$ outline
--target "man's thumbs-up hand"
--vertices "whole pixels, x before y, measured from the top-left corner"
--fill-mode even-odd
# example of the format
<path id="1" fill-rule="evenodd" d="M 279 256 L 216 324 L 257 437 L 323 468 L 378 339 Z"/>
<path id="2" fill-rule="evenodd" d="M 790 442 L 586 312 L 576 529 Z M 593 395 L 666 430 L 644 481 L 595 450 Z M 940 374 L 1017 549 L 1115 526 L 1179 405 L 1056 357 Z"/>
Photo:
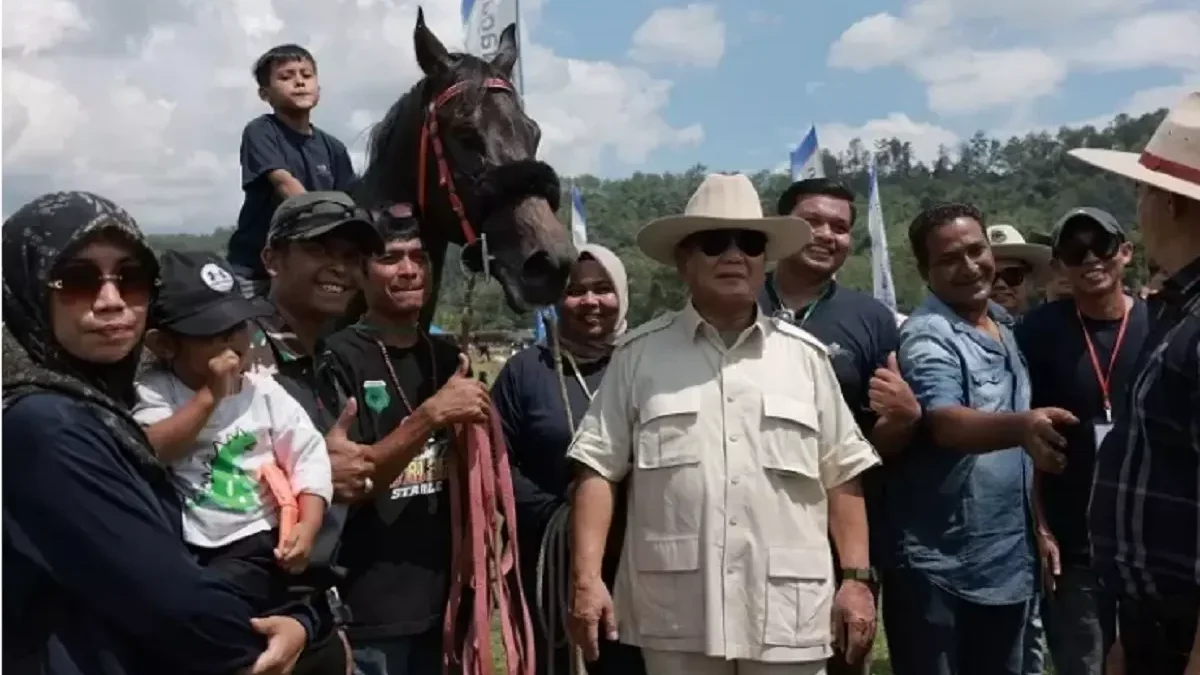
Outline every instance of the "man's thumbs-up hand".
<path id="1" fill-rule="evenodd" d="M 429 418 L 435 428 L 442 428 L 452 425 L 486 422 L 491 411 L 491 400 L 487 388 L 480 382 L 470 376 L 469 362 L 466 355 L 460 353 L 457 369 L 447 382 L 420 407 Z"/>
<path id="2" fill-rule="evenodd" d="M 375 471 L 375 467 L 369 456 L 367 447 L 349 440 L 348 432 L 356 420 L 357 410 L 357 401 L 352 397 L 347 400 L 337 420 L 325 435 L 325 439 L 332 469 L 332 480 L 335 496 L 341 502 L 355 502 L 369 494 L 374 488 L 372 477 Z"/>
<path id="3" fill-rule="evenodd" d="M 920 418 L 921 408 L 911 389 L 902 377 L 895 352 L 890 352 L 887 358 L 885 366 L 876 369 L 869 383 L 868 396 L 871 410 L 884 420 L 903 423 L 914 423 Z"/>

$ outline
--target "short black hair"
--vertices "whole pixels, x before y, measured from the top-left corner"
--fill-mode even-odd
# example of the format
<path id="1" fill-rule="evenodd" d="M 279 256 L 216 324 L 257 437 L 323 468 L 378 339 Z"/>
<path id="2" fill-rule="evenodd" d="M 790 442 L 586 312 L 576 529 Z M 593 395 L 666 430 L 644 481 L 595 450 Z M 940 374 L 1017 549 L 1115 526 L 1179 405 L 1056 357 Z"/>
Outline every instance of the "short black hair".
<path id="1" fill-rule="evenodd" d="M 398 241 L 410 241 L 420 238 L 420 222 L 416 217 L 406 210 L 396 211 L 389 209 L 383 209 L 373 214 L 375 224 L 385 244 Z"/>
<path id="2" fill-rule="evenodd" d="M 269 83 L 273 70 L 280 65 L 296 61 L 309 61 L 316 70 L 316 61 L 310 52 L 301 46 L 294 44 L 285 44 L 272 47 L 255 61 L 252 71 L 255 80 L 260 87 L 266 87 Z"/>
<path id="3" fill-rule="evenodd" d="M 800 180 L 791 184 L 780 197 L 777 206 L 778 215 L 784 216 L 789 215 L 800 201 L 808 196 L 822 195 L 844 200 L 850 204 L 850 224 L 854 223 L 856 218 L 855 193 L 842 182 L 835 179 L 822 177 Z"/>
<path id="4" fill-rule="evenodd" d="M 930 234 L 942 226 L 958 218 L 970 218 L 977 221 L 983 229 L 986 225 L 983 213 L 975 206 L 963 203 L 938 203 L 926 208 L 917 215 L 909 226 L 908 235 L 912 252 L 920 270 L 928 269 L 929 258 L 927 246 L 927 240 Z"/>

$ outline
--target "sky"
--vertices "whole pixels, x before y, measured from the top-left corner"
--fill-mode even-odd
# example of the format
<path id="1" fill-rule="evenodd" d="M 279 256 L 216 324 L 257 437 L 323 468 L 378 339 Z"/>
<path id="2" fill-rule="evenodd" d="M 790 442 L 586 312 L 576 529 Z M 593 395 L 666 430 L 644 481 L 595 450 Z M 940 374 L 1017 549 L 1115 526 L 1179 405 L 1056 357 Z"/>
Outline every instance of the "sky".
<path id="1" fill-rule="evenodd" d="M 855 136 L 866 141 L 895 136 L 912 143 L 919 158 L 929 158 L 979 130 L 1003 136 L 1079 123 L 1104 124 L 1119 112 L 1135 114 L 1171 105 L 1187 91 L 1200 89 L 1200 6 L 1193 0 L 849 0 L 840 3 L 792 0 L 601 0 L 522 0 L 522 46 L 527 109 L 544 131 L 539 154 L 565 176 L 587 173 L 608 177 L 688 168 L 700 162 L 715 170 L 783 170 L 788 152 L 814 123 L 823 148 L 841 152 Z M 205 231 L 234 224 L 241 200 L 237 151 L 242 127 L 265 109 L 249 71 L 256 57 L 273 45 L 295 41 L 312 49 L 318 61 L 323 96 L 313 121 L 348 144 L 359 171 L 369 126 L 420 77 L 411 46 L 416 0 L 3 0 L 3 72 L 3 214 L 52 189 L 87 189 L 109 197 L 128 208 L 148 231 Z M 459 0 L 423 0 L 427 23 L 451 49 L 464 42 Z"/>

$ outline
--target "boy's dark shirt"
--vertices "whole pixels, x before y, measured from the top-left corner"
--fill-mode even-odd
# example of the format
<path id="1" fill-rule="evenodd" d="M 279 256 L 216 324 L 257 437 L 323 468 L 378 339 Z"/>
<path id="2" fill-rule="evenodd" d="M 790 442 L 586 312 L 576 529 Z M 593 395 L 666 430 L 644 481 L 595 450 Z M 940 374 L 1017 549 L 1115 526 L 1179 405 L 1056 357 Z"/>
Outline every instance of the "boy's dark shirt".
<path id="1" fill-rule="evenodd" d="M 390 487 L 378 487 L 375 499 L 352 508 L 344 529 L 337 563 L 347 569 L 347 580 L 340 585 L 342 597 L 352 611 L 351 638 L 366 639 L 422 634 L 440 624 L 448 594 L 451 547 L 450 503 L 444 463 L 445 454 L 452 451 L 446 431 L 439 431 L 429 440 L 424 455 L 418 456 Z M 448 342 L 425 334 L 411 348 L 386 348 L 404 396 L 397 391 L 377 340 L 361 326 L 351 326 L 327 338 L 318 368 L 327 405 L 340 407 L 347 397 L 356 397 L 358 414 L 349 434 L 351 440 L 366 444 L 376 443 L 396 428 L 411 413 L 404 400 L 416 408 L 442 387 L 457 369 L 459 349 Z"/>
<path id="2" fill-rule="evenodd" d="M 273 213 L 282 200 L 266 175 L 277 169 L 285 169 L 309 191 L 349 191 L 355 180 L 353 166 L 346 146 L 339 140 L 313 125 L 311 134 L 303 134 L 287 126 L 273 114 L 265 114 L 248 123 L 243 132 L 240 151 L 242 185 L 245 195 L 235 230 L 229 241 L 228 256 L 230 263 L 251 270 L 256 278 L 265 278 L 261 255 Z"/>
<path id="3" fill-rule="evenodd" d="M 1095 455 L 1094 425 L 1104 422 L 1103 397 L 1072 299 L 1063 299 L 1040 306 L 1025 315 L 1014 331 L 1020 348 L 1026 359 L 1032 386 L 1031 407 L 1058 407 L 1069 411 L 1080 420 L 1080 424 L 1058 430 L 1067 440 L 1067 467 L 1060 475 L 1041 474 L 1041 496 L 1047 524 L 1059 543 L 1063 564 L 1088 565 L 1090 560 L 1087 526 L 1087 510 L 1091 493 Z M 1113 411 L 1122 410 L 1136 374 L 1136 362 L 1150 328 L 1146 303 L 1135 297 L 1109 387 Z M 1102 371 L 1107 373 L 1121 320 L 1096 320 L 1084 318 Z"/>

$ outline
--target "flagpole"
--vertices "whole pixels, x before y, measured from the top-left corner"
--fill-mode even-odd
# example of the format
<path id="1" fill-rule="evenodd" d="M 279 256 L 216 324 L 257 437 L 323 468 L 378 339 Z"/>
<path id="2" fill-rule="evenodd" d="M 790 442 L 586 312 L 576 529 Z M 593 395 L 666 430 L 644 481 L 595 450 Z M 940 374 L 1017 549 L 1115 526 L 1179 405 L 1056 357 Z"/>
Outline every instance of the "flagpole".
<path id="1" fill-rule="evenodd" d="M 525 97 L 527 93 L 525 88 L 524 67 L 524 58 L 525 46 L 524 32 L 522 24 L 520 0 L 514 0 L 515 6 L 517 41 L 519 57 L 517 63 L 517 84 L 520 94 L 519 98 L 523 107 Z"/>

